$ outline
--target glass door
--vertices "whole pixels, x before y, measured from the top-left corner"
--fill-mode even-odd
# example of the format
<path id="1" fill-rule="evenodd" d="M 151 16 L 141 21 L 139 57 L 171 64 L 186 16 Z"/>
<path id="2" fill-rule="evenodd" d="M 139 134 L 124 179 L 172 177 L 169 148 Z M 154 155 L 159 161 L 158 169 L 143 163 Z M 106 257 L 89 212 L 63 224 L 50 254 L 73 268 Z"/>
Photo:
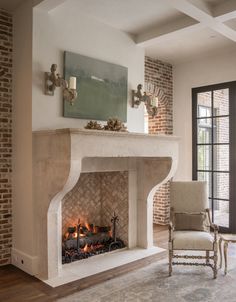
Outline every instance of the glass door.
<path id="1" fill-rule="evenodd" d="M 233 190 L 231 190 L 231 179 L 234 179 L 233 175 L 232 156 L 232 141 L 235 135 L 232 125 L 231 110 L 235 110 L 235 102 L 232 104 L 235 97 L 235 82 L 227 83 L 192 89 L 193 103 L 193 179 L 198 180 L 206 180 L 208 184 L 208 190 L 209 204 L 212 211 L 212 216 L 213 222 L 220 226 L 221 231 L 232 231 L 235 229 L 233 216 L 235 206 L 234 201 Z"/>

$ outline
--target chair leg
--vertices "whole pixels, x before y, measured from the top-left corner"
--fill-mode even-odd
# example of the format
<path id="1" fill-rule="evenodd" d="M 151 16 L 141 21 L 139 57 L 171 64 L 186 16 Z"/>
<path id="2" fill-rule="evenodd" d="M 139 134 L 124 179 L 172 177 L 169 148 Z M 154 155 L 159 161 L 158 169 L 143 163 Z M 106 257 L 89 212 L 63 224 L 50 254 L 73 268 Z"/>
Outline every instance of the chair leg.
<path id="1" fill-rule="evenodd" d="M 206 264 L 209 264 L 210 260 L 209 262 L 209 251 L 206 251 Z"/>
<path id="2" fill-rule="evenodd" d="M 169 276 L 172 276 L 172 266 L 173 252 L 172 248 L 169 248 Z"/>
<path id="3" fill-rule="evenodd" d="M 220 263 L 219 268 L 222 268 L 222 238 L 220 237 L 219 241 L 219 245 L 220 259 Z"/>
<path id="4" fill-rule="evenodd" d="M 225 241 L 224 244 L 224 253 L 225 267 L 225 276 L 227 273 L 227 256 L 228 242 Z"/>
<path id="5" fill-rule="evenodd" d="M 213 274 L 215 280 L 217 277 L 217 259 L 218 261 L 217 249 L 214 249 L 214 261 Z"/>

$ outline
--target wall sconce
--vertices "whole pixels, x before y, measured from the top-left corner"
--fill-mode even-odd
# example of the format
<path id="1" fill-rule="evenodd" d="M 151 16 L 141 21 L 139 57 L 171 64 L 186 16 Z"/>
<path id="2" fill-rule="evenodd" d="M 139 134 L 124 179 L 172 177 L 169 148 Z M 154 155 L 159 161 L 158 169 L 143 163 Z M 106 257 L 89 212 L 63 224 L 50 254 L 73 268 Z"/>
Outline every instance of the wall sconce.
<path id="1" fill-rule="evenodd" d="M 137 91 L 133 90 L 132 91 L 132 107 L 134 108 L 138 108 L 138 107 L 143 101 L 145 105 L 148 113 L 150 115 L 153 117 L 157 115 L 158 111 L 158 103 L 159 101 L 156 93 L 155 92 L 156 89 L 154 85 L 152 85 L 153 91 L 154 92 L 150 93 L 144 92 L 142 95 L 141 89 L 142 91 L 142 86 L 140 83 L 137 87 Z"/>
<path id="2" fill-rule="evenodd" d="M 63 95 L 64 99 L 70 103 L 70 105 L 73 105 L 74 101 L 77 97 L 76 84 L 76 77 L 70 77 L 69 82 L 69 83 L 61 77 L 59 73 L 56 74 L 57 65 L 52 63 L 51 68 L 51 72 L 45 72 L 45 94 L 48 95 L 53 96 L 55 91 L 56 87 L 62 87 L 63 91 Z"/>

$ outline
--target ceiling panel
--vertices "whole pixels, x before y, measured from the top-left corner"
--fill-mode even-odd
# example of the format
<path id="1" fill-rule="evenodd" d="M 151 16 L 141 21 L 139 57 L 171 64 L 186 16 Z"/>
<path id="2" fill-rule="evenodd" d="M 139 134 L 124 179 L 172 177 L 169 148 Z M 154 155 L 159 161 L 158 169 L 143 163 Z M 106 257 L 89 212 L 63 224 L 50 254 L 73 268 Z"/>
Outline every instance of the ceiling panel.
<path id="1" fill-rule="evenodd" d="M 234 30 L 236 30 L 236 19 L 231 19 L 233 20 L 228 20 L 230 21 L 225 22 L 225 24 Z"/>
<path id="2" fill-rule="evenodd" d="M 236 48 L 236 43 L 215 32 L 210 29 L 206 28 L 194 33 L 194 40 L 193 38 L 193 34 L 183 34 L 168 41 L 158 43 L 154 46 L 146 48 L 146 55 L 175 64 L 187 61 L 193 60 L 200 57 L 205 56 L 209 56 L 226 50 L 227 49 Z"/>
<path id="3" fill-rule="evenodd" d="M 147 28 L 169 22 L 174 19 L 179 18 L 184 14 L 179 12 L 175 9 L 169 6 L 162 0 L 115 0 L 70 0 L 71 5 L 77 7 L 78 11 L 87 14 L 87 15 L 113 27 L 132 34 L 137 34 L 143 31 Z"/>
<path id="4" fill-rule="evenodd" d="M 10 12 L 14 11 L 17 6 L 22 2 L 25 0 L 0 0 L 0 8 L 4 9 Z"/>

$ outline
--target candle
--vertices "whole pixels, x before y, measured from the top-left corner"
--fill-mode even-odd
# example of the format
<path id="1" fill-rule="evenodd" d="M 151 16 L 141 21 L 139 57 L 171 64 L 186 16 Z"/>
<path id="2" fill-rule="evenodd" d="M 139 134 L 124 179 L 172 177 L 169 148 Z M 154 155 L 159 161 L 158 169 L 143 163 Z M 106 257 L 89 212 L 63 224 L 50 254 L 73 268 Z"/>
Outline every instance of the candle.
<path id="1" fill-rule="evenodd" d="M 154 97 L 153 100 L 152 104 L 154 108 L 155 107 L 158 107 L 158 97 Z"/>
<path id="2" fill-rule="evenodd" d="M 72 89 L 76 90 L 76 77 L 70 77 L 69 82 L 69 88 Z"/>

